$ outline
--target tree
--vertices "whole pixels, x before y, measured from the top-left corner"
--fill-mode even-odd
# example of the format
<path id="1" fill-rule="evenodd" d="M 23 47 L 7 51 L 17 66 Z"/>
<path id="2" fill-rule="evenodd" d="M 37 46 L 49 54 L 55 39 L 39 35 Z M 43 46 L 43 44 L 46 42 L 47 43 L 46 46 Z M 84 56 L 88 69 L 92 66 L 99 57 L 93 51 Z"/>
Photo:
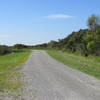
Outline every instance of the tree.
<path id="1" fill-rule="evenodd" d="M 29 47 L 23 44 L 16 44 L 12 47 L 15 49 L 24 49 Z"/>
<path id="2" fill-rule="evenodd" d="M 48 48 L 56 48 L 58 46 L 58 42 L 56 41 L 50 41 L 48 44 Z"/>
<path id="3" fill-rule="evenodd" d="M 96 28 L 100 27 L 100 17 L 93 14 L 94 15 L 91 15 L 88 19 L 87 24 L 88 22 L 88 27 L 93 31 L 95 32 L 96 30 Z"/>

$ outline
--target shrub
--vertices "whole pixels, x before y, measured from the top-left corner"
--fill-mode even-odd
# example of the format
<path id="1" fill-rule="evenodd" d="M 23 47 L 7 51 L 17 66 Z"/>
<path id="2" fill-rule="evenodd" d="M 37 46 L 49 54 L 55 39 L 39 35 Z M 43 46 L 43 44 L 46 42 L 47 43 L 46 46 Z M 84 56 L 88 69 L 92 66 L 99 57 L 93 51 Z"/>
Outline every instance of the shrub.
<path id="1" fill-rule="evenodd" d="M 2 55 L 7 54 L 12 52 L 12 49 L 10 47 L 6 46 L 0 46 L 0 55 Z"/>
<path id="2" fill-rule="evenodd" d="M 87 48 L 88 49 L 89 53 L 93 53 L 95 45 L 95 42 L 94 41 L 90 41 L 89 43 L 88 41 Z"/>

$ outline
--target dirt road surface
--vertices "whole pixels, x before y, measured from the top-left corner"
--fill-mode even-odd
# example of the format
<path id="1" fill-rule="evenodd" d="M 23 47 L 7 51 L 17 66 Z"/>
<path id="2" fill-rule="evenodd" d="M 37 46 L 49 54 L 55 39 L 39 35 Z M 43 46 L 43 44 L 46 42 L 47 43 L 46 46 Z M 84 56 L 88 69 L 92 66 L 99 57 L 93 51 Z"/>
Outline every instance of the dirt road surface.
<path id="1" fill-rule="evenodd" d="M 100 81 L 93 78 L 92 77 L 85 74 L 76 70 L 70 68 L 64 65 L 50 57 L 45 51 L 37 50 L 35 51 L 34 51 L 28 60 L 25 64 L 22 71 L 24 78 L 24 84 L 25 82 L 23 97 L 26 100 L 100 100 Z"/>

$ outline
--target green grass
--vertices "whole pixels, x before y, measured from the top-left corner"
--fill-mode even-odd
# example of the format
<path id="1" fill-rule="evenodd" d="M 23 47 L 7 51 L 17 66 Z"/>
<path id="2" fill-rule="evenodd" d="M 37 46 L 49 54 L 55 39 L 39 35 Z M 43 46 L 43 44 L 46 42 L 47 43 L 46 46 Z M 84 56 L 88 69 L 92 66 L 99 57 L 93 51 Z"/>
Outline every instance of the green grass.
<path id="1" fill-rule="evenodd" d="M 2 56 L 0 56 L 0 91 L 7 90 L 5 89 L 10 90 L 14 90 L 18 89 L 21 85 L 21 83 L 19 79 L 20 77 L 20 73 L 18 71 L 19 68 L 21 68 L 21 64 L 27 60 L 29 56 L 29 55 L 31 52 L 32 51 L 27 51 L 29 50 L 18 53 L 14 53 Z"/>
<path id="2" fill-rule="evenodd" d="M 85 73 L 93 76 L 99 79 L 100 79 L 100 57 L 88 56 L 90 57 L 83 57 L 83 56 L 70 53 L 60 51 L 54 50 L 47 50 L 46 52 L 52 57 L 66 65 L 73 68 L 81 71 Z"/>

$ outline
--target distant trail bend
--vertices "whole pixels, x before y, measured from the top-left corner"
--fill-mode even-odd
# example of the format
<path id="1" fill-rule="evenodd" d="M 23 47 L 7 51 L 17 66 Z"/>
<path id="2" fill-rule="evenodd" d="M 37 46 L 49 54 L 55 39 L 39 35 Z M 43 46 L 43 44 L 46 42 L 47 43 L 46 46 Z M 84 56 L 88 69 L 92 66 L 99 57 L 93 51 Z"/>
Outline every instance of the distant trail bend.
<path id="1" fill-rule="evenodd" d="M 22 71 L 24 78 L 24 84 L 25 82 L 23 97 L 26 100 L 100 100 L 100 81 L 93 78 L 92 77 L 85 74 L 76 70 L 70 68 L 53 59 L 44 51 L 38 50 L 34 50 L 32 54 L 28 60 L 25 64 L 22 70 Z"/>

